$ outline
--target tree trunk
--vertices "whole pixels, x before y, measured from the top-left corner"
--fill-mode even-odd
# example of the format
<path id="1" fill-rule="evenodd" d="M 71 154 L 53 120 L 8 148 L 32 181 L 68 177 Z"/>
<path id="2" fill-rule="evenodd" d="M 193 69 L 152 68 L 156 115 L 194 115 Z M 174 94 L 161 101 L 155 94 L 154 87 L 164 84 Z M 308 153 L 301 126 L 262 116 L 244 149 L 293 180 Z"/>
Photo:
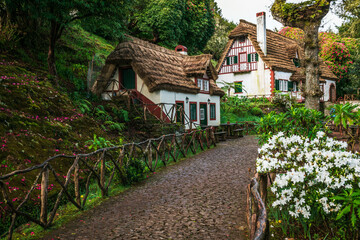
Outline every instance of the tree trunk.
<path id="1" fill-rule="evenodd" d="M 305 56 L 304 61 L 306 80 L 304 89 L 305 103 L 305 107 L 311 109 L 320 110 L 320 98 L 322 94 L 319 83 L 319 76 L 320 74 L 319 69 L 318 52 L 319 54 L 318 43 L 318 33 L 319 25 L 310 24 L 304 28 L 305 36 L 305 44 L 304 48 L 305 52 Z"/>
<path id="2" fill-rule="evenodd" d="M 50 75 L 55 76 L 55 81 L 57 86 L 59 85 L 58 82 L 58 77 L 56 68 L 55 53 L 55 47 L 57 39 L 58 31 L 58 24 L 54 21 L 52 21 L 51 24 L 51 29 L 49 39 L 49 46 L 47 62 L 48 62 L 48 70 Z"/>

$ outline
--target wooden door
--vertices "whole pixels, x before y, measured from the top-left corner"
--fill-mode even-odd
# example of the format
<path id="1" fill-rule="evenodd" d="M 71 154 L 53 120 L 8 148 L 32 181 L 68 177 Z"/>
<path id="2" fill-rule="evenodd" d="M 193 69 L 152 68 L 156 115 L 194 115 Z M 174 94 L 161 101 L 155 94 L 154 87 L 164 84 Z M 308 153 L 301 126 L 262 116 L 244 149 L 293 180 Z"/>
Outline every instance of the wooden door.
<path id="1" fill-rule="evenodd" d="M 129 68 L 130 69 L 123 69 L 122 72 L 122 84 L 125 89 L 136 89 L 136 84 L 135 71 L 134 73 L 133 69 Z"/>
<path id="2" fill-rule="evenodd" d="M 329 89 L 330 93 L 330 98 L 329 100 L 333 103 L 337 102 L 336 101 L 336 89 L 333 83 L 332 85 L 331 83 L 330 87 L 330 91 Z"/>
<path id="3" fill-rule="evenodd" d="M 184 124 L 184 103 L 182 102 L 177 102 L 176 105 L 176 121 L 177 123 L 181 123 Z"/>
<path id="4" fill-rule="evenodd" d="M 202 126 L 206 126 L 208 125 L 207 116 L 207 104 L 200 104 L 200 125 Z"/>

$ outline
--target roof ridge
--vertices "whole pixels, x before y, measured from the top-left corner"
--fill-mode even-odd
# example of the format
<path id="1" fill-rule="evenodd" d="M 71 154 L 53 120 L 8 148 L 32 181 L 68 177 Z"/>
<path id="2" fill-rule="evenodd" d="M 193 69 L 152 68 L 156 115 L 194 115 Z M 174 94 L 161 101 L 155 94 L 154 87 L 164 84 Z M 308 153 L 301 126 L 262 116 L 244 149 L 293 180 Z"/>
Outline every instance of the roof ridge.
<path id="1" fill-rule="evenodd" d="M 186 56 L 175 51 L 167 48 L 150 42 L 146 40 L 141 39 L 133 36 L 127 35 L 125 35 L 129 38 L 124 41 L 120 42 L 120 44 L 125 43 L 133 43 L 149 49 L 152 50 L 158 50 L 165 54 L 174 55 L 172 56 L 182 57 Z"/>
<path id="2" fill-rule="evenodd" d="M 270 29 L 266 28 L 266 31 L 269 32 L 273 33 L 285 39 L 290 40 L 291 40 L 297 43 L 297 41 L 296 40 L 285 36 L 281 34 Z M 245 19 L 240 19 L 240 20 L 239 24 L 234 28 L 234 31 L 237 27 L 238 26 L 242 23 L 248 24 L 253 26 L 256 27 L 257 25 L 248 21 L 244 20 Z M 231 33 L 230 34 L 231 36 Z"/>

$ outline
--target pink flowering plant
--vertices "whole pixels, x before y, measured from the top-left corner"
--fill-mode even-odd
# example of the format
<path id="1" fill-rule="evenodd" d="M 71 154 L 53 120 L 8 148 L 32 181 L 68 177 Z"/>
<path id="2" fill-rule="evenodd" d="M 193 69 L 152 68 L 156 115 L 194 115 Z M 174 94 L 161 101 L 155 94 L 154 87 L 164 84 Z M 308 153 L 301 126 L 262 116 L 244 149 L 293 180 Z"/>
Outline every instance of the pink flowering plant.
<path id="1" fill-rule="evenodd" d="M 359 224 L 355 224 L 360 216 L 359 202 L 355 202 L 356 198 L 360 188 L 360 154 L 348 152 L 346 142 L 337 141 L 329 137 L 323 132 L 318 132 L 315 138 L 311 140 L 307 137 L 295 135 L 288 137 L 281 132 L 268 140 L 259 150 L 259 156 L 256 163 L 257 173 L 277 173 L 271 187 L 274 199 L 270 201 L 270 215 L 278 222 L 282 222 L 281 226 L 285 234 L 289 233 L 293 238 L 300 226 L 304 229 L 304 238 L 311 237 L 315 230 L 323 229 L 325 235 L 335 229 L 332 233 L 333 237 L 341 236 L 351 240 L 359 230 Z M 347 197 L 352 190 L 353 198 L 344 197 L 344 193 Z"/>

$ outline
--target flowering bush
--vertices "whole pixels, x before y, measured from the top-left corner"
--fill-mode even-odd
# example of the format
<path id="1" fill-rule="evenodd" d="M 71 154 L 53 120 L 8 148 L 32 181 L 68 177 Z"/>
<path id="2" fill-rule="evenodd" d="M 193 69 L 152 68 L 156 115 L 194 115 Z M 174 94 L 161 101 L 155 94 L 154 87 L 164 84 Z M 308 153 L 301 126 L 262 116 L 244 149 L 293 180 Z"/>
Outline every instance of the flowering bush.
<path id="1" fill-rule="evenodd" d="M 312 224 L 317 225 L 324 223 L 324 219 L 328 219 L 330 223 L 333 223 L 341 217 L 336 218 L 339 214 L 343 206 L 344 201 L 336 196 L 342 194 L 345 190 L 356 189 L 360 188 L 359 180 L 360 178 L 360 155 L 347 152 L 347 143 L 335 140 L 326 136 L 325 132 L 317 132 L 316 137 L 312 140 L 306 137 L 294 135 L 290 137 L 287 137 L 281 132 L 274 136 L 265 144 L 259 150 L 259 156 L 256 164 L 258 173 L 267 173 L 278 172 L 270 190 L 275 194 L 275 198 L 270 207 L 279 211 L 282 217 L 287 215 L 288 221 L 297 220 L 303 225 L 306 235 L 310 236 L 310 227 Z"/>

